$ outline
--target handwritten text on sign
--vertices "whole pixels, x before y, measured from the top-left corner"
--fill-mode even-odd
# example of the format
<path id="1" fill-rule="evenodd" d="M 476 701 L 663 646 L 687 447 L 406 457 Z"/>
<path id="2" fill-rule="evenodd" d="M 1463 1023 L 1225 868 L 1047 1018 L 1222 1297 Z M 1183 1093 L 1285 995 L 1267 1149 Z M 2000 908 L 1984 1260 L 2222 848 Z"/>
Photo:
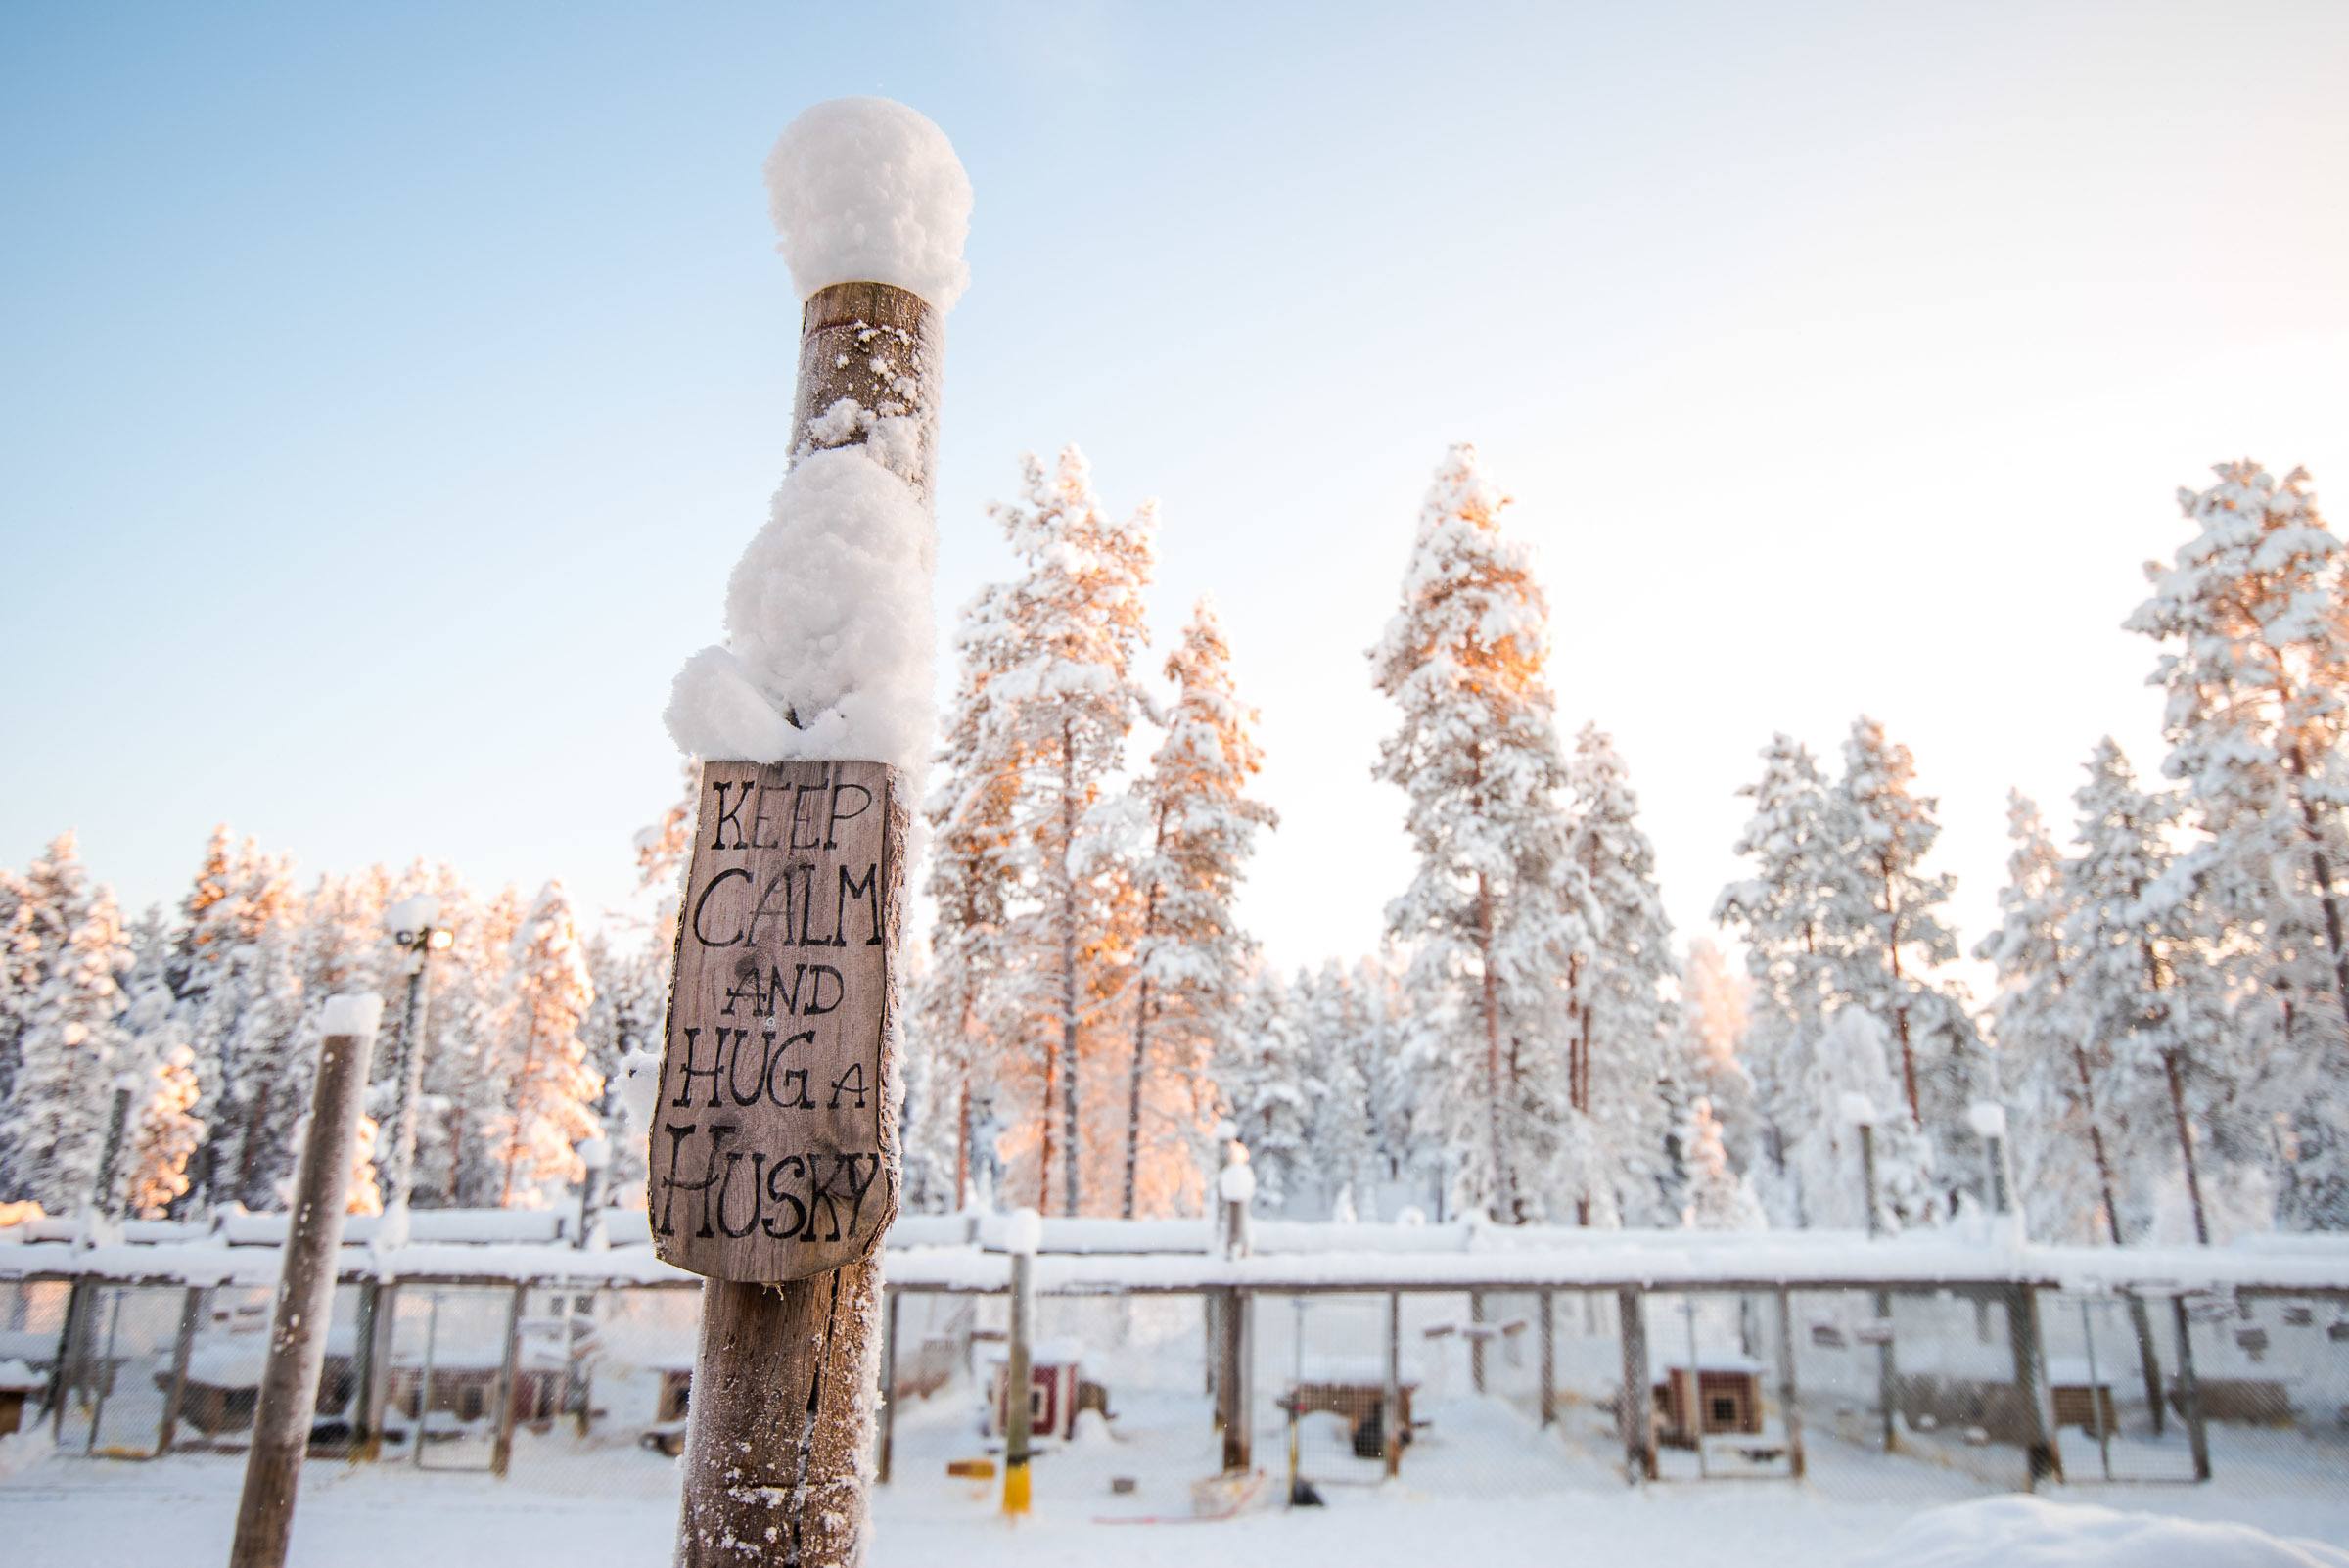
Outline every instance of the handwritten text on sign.
<path id="1" fill-rule="evenodd" d="M 884 1028 L 890 991 L 890 899 L 903 872 L 893 862 L 903 847 L 892 833 L 894 773 L 877 762 L 814 761 L 770 764 L 719 761 L 703 764 L 696 841 L 683 903 L 650 1161 L 649 1216 L 659 1256 L 698 1274 L 732 1280 L 780 1282 L 826 1270 L 864 1256 L 896 1212 L 896 1179 L 881 1143 Z"/>

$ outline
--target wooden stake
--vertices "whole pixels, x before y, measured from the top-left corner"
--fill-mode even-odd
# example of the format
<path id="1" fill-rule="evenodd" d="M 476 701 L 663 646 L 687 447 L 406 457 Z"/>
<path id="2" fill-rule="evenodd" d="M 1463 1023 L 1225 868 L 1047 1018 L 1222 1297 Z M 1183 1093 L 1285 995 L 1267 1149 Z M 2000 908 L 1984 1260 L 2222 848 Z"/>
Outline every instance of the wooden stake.
<path id="1" fill-rule="evenodd" d="M 822 1158 L 832 1163 L 806 1180 L 865 1182 L 862 1215 L 819 1229 L 810 1212 L 797 1243 L 781 1242 L 791 1211 L 776 1209 L 734 1248 L 700 1220 L 660 1233 L 661 1175 L 674 1150 L 663 1144 L 679 1100 L 676 1071 L 697 905 L 684 910 L 653 1157 L 656 1241 L 662 1256 L 706 1275 L 675 1561 L 681 1568 L 849 1565 L 863 1557 L 881 1322 L 881 1241 L 896 1207 L 899 1181 L 897 957 L 901 947 L 909 803 L 896 769 L 846 761 L 785 766 L 887 775 L 873 802 L 881 842 L 869 897 L 878 915 L 880 982 L 837 998 L 824 1040 L 878 1040 L 866 1133 Z M 891 438 L 873 453 L 927 501 L 933 485 L 940 359 L 935 313 L 917 295 L 887 285 L 859 281 L 822 288 L 805 304 L 794 421 L 795 448 L 863 444 L 881 427 Z M 702 1147 L 706 1175 L 744 1169 L 731 1200 L 754 1204 L 751 1157 L 762 1151 L 746 1135 L 721 1166 L 714 1138 Z M 782 961 L 783 981 L 793 985 L 798 959 L 780 939 L 771 954 L 746 931 L 724 969 L 740 984 L 762 956 Z M 766 1149 L 765 1175 L 784 1188 L 790 1149 Z M 831 1208 L 820 1187 L 782 1202 Z M 697 862 L 719 823 L 704 809 Z M 826 896 L 821 920 L 837 936 L 838 900 Z M 798 1089 L 778 1070 L 774 1090 L 796 1105 Z M 829 417 L 844 400 L 860 412 L 854 420 Z M 684 1083 L 689 1106 L 709 1078 Z M 873 1157 L 870 1174 L 839 1161 Z M 787 830 L 797 803 L 781 802 Z M 742 1125 L 764 1123 L 755 1106 Z"/>
<path id="2" fill-rule="evenodd" d="M 331 1319 L 339 1250 L 357 1137 L 357 1123 L 376 1028 L 376 1012 L 366 1009 L 345 1031 L 325 1038 L 317 1066 L 309 1132 L 300 1155 L 267 1360 L 262 1377 L 229 1568 L 282 1568 L 286 1558 L 300 1465 L 306 1453 Z M 330 1020 L 344 997 L 329 1002 Z"/>

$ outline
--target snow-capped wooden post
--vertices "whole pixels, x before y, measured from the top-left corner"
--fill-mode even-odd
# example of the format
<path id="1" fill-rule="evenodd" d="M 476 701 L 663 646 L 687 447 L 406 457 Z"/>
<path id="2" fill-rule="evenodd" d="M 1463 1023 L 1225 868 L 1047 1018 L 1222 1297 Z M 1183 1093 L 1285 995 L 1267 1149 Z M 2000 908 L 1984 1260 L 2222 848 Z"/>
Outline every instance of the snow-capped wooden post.
<path id="1" fill-rule="evenodd" d="M 864 1557 L 882 1298 L 881 1242 L 898 1203 L 897 996 L 911 811 L 932 740 L 932 501 L 943 315 L 962 290 L 970 187 L 943 132 L 903 105 L 853 98 L 815 106 L 788 126 L 765 165 L 770 205 L 804 304 L 790 471 L 727 587 L 725 643 L 693 656 L 677 678 L 667 717 L 679 748 L 702 759 L 699 820 L 680 917 L 662 1064 L 650 1115 L 649 1208 L 657 1253 L 706 1278 L 675 1561 L 681 1565 L 850 1565 Z"/>
<path id="2" fill-rule="evenodd" d="M 1252 1401 L 1250 1397 L 1250 1330 L 1254 1305 L 1251 1293 L 1227 1286 L 1219 1296 L 1215 1360 L 1215 1417 L 1222 1438 L 1222 1469 L 1228 1473 L 1245 1472 L 1252 1467 Z M 1251 1249 L 1247 1217 L 1257 1186 L 1247 1148 L 1235 1139 L 1225 1145 L 1226 1162 L 1218 1176 L 1219 1240 L 1221 1257 L 1234 1260 L 1246 1257 Z"/>
<path id="3" fill-rule="evenodd" d="M 1033 1268 L 1040 1242 L 1041 1218 L 1034 1209 L 1022 1209 L 1010 1217 L 1005 1245 L 1010 1257 L 1010 1283 L 1004 1393 L 1005 1453 L 1002 1507 L 1007 1516 L 1029 1513 L 1032 1499 L 1032 1406 L 1034 1308 Z"/>
<path id="4" fill-rule="evenodd" d="M 383 1001 L 374 994 L 345 994 L 331 996 L 321 1016 L 322 1046 L 316 1071 L 309 1131 L 300 1154 L 265 1367 L 259 1389 L 242 1496 L 229 1568 L 279 1568 L 286 1560 L 300 1465 L 306 1453 L 326 1349 L 348 1186 L 357 1148 L 357 1124 Z"/>

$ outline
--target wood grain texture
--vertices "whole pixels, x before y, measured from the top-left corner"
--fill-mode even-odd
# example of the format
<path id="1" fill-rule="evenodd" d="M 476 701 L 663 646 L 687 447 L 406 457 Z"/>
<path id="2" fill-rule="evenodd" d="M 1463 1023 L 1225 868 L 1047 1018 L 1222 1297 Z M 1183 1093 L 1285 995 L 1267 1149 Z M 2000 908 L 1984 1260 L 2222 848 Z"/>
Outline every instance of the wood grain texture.
<path id="1" fill-rule="evenodd" d="M 710 762 L 701 769 L 699 825 L 680 920 L 647 1183 L 655 1250 L 667 1262 L 712 1278 L 765 1284 L 805 1278 L 867 1257 L 897 1213 L 898 1175 L 894 1107 L 895 959 L 902 919 L 907 804 L 894 768 L 871 761 Z"/>

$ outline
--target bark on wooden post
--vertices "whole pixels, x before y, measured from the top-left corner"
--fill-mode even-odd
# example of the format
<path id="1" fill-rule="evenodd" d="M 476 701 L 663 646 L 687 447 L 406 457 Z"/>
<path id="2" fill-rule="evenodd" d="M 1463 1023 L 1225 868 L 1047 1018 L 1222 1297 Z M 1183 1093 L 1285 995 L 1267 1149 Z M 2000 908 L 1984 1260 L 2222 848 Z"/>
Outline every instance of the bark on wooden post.
<path id="1" fill-rule="evenodd" d="M 306 1452 L 325 1353 L 347 1192 L 357 1142 L 357 1122 L 382 1002 L 374 995 L 338 995 L 329 1000 L 322 1023 L 325 1036 L 316 1072 L 309 1130 L 299 1161 L 266 1363 L 261 1382 L 229 1568 L 280 1568 L 287 1556 L 299 1468 Z"/>
<path id="2" fill-rule="evenodd" d="M 1648 1350 L 1642 1296 L 1639 1290 L 1626 1287 L 1618 1290 L 1618 1309 L 1622 1362 L 1622 1382 L 1619 1413 L 1627 1459 L 1627 1480 L 1634 1484 L 1657 1477 L 1657 1467 L 1653 1429 Z"/>
<path id="3" fill-rule="evenodd" d="M 1539 1423 L 1544 1429 L 1555 1423 L 1555 1350 L 1554 1298 L 1551 1289 L 1539 1291 L 1540 1358 Z"/>
<path id="4" fill-rule="evenodd" d="M 1400 1292 L 1390 1291 L 1387 1298 L 1385 1365 L 1382 1398 L 1382 1424 L 1384 1470 L 1388 1479 L 1398 1476 L 1403 1447 L 1406 1439 L 1402 1417 L 1400 1348 L 1401 1338 Z"/>
<path id="5" fill-rule="evenodd" d="M 499 1375 L 497 1411 L 492 1445 L 491 1473 L 501 1480 L 507 1475 L 510 1465 L 517 1416 L 517 1388 L 521 1366 L 521 1350 L 528 1300 L 528 1287 L 517 1283 L 511 1295 L 507 1329 Z"/>
<path id="6" fill-rule="evenodd" d="M 358 1397 L 360 1421 L 353 1453 L 354 1462 L 374 1462 L 380 1457 L 384 1434 L 399 1290 L 396 1281 L 377 1280 L 371 1286 L 371 1299 L 365 1318 L 364 1362 Z"/>
<path id="7" fill-rule="evenodd" d="M 1790 1474 L 1793 1479 L 1802 1480 L 1807 1469 L 1800 1411 L 1790 1296 L 1788 1291 L 1781 1289 L 1776 1292 L 1781 1416 L 1787 1440 Z"/>
<path id="8" fill-rule="evenodd" d="M 2190 1322 L 2185 1298 L 2182 1294 L 2172 1300 L 2177 1346 L 2177 1375 L 2180 1414 L 2188 1433 L 2195 1481 L 2208 1482 L 2213 1475 L 2197 1373 L 2191 1353 Z"/>
<path id="9" fill-rule="evenodd" d="M 2026 1417 L 2026 1490 L 2034 1489 L 2041 1480 L 2063 1480 L 2060 1457 L 2054 1444 L 2051 1407 L 2042 1365 L 2040 1330 L 2035 1292 L 2029 1285 L 2016 1285 L 2007 1292 L 2005 1305 L 2014 1382 Z"/>
<path id="10" fill-rule="evenodd" d="M 649 1172 L 655 1248 L 664 1259 L 706 1276 L 676 1558 L 678 1565 L 853 1563 L 862 1549 L 882 1293 L 880 1243 L 899 1202 L 896 1029 L 910 802 L 904 777 L 884 762 L 847 760 L 761 764 L 712 760 L 703 765 L 699 826 L 681 916 Z M 877 459 L 928 498 L 934 458 L 939 345 L 931 306 L 907 290 L 859 281 L 818 289 L 805 304 L 794 428 L 798 450 L 888 440 Z"/>

